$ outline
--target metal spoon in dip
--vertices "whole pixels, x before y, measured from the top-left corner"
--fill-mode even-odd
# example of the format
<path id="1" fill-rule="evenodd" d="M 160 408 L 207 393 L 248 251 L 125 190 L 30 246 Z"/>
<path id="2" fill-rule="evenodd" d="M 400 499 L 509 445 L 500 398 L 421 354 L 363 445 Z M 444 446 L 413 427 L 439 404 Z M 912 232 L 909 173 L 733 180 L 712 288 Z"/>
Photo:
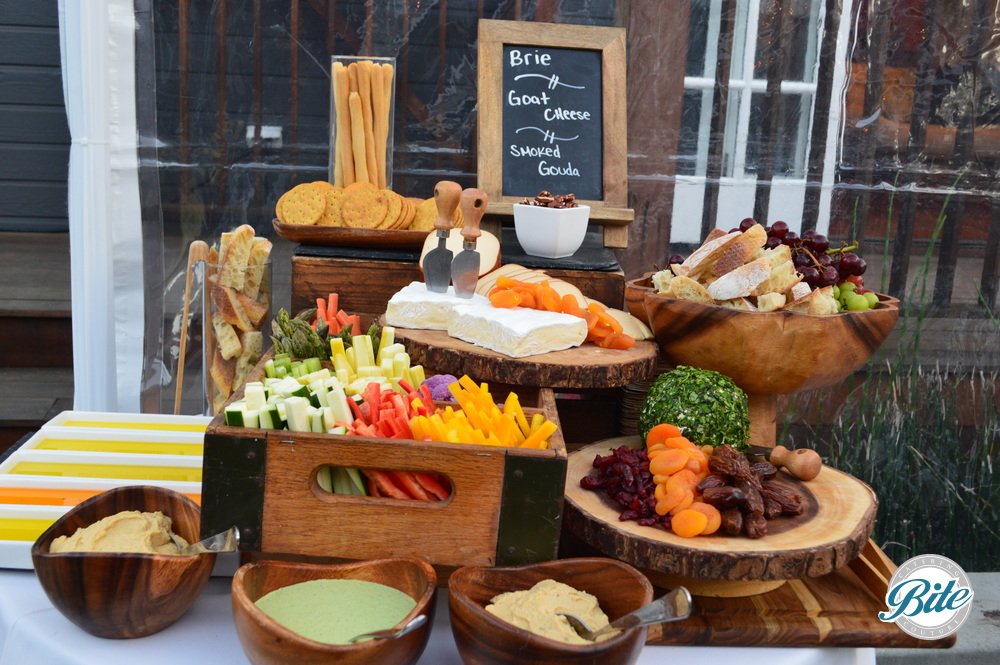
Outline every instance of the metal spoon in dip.
<path id="1" fill-rule="evenodd" d="M 626 630 L 637 627 L 686 619 L 690 616 L 692 601 L 690 593 L 683 585 L 648 604 L 620 617 L 602 628 L 594 631 L 579 617 L 571 613 L 561 612 L 556 613 L 565 617 L 580 637 L 592 641 L 605 634 L 615 630 Z"/>
<path id="2" fill-rule="evenodd" d="M 360 634 L 351 638 L 348 642 L 352 644 L 362 640 L 371 639 L 395 639 L 405 635 L 419 628 L 425 624 L 427 620 L 427 615 L 421 614 L 410 620 L 406 625 L 399 629 L 389 629 L 376 631 Z"/>
<path id="3" fill-rule="evenodd" d="M 226 530 L 197 542 L 185 546 L 180 543 L 172 533 L 171 538 L 179 550 L 178 555 L 195 555 L 205 553 L 221 553 L 235 551 L 238 547 L 240 539 L 239 527 L 233 526 Z"/>

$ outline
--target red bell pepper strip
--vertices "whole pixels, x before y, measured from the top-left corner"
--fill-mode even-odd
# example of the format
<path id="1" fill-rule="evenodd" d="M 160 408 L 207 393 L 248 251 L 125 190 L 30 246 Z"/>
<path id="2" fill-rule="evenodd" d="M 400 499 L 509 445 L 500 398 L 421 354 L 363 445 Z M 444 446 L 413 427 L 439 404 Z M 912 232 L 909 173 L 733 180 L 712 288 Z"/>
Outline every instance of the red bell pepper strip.
<path id="1" fill-rule="evenodd" d="M 432 497 L 438 500 L 444 500 L 449 497 L 450 492 L 434 475 L 423 472 L 414 472 L 413 475 L 422 488 Z"/>
<path id="2" fill-rule="evenodd" d="M 365 469 L 361 471 L 371 482 L 369 487 L 376 487 L 380 494 L 385 497 L 400 499 L 410 499 L 410 497 L 404 490 L 397 486 L 389 472 L 386 471 Z"/>
<path id="3" fill-rule="evenodd" d="M 397 486 L 403 489 L 411 498 L 419 500 L 430 500 L 431 498 L 421 486 L 414 476 L 413 472 L 401 471 L 386 471 L 387 474 L 391 474 Z"/>
<path id="4" fill-rule="evenodd" d="M 347 401 L 356 419 L 361 419 L 359 420 L 365 421 L 365 415 L 362 411 L 360 406 L 353 398 L 348 398 Z"/>

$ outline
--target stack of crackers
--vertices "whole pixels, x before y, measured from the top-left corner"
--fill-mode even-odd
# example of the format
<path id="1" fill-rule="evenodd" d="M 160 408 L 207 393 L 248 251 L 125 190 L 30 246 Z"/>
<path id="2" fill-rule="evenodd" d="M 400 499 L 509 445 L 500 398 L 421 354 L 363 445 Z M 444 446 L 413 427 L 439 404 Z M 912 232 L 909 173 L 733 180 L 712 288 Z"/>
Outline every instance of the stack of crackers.
<path id="1" fill-rule="evenodd" d="M 433 230 L 437 212 L 435 198 L 424 199 L 403 197 L 389 189 L 380 189 L 373 184 L 357 182 L 345 187 L 339 187 L 324 181 L 317 181 L 298 185 L 280 197 L 276 206 L 276 216 L 280 222 L 290 224 L 388 230 L 407 230 L 428 231 Z M 464 224 L 460 211 L 456 209 L 454 221 L 456 228 Z"/>

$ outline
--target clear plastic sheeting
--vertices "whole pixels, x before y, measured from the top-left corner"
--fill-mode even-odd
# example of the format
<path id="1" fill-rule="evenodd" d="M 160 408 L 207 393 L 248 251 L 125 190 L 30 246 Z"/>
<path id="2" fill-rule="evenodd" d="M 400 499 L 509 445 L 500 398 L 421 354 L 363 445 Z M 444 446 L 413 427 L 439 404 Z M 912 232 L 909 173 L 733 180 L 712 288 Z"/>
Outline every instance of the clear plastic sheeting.
<path id="1" fill-rule="evenodd" d="M 1000 44 L 996 2 L 759 0 L 663 2 L 659 0 L 347 1 L 166 2 L 137 0 L 137 87 L 146 295 L 153 311 L 147 316 L 143 408 L 171 411 L 187 250 L 192 239 L 211 240 L 243 222 L 270 238 L 274 204 L 284 191 L 301 182 L 328 177 L 331 55 L 395 56 L 397 64 L 393 189 L 406 196 L 427 196 L 441 177 L 469 185 L 476 183 L 476 39 L 478 18 L 622 26 L 628 30 L 629 191 L 636 218 L 630 229 L 631 246 L 618 255 L 628 277 L 654 269 L 673 253 L 689 251 L 712 227 L 733 228 L 748 215 L 763 222 L 786 221 L 795 233 L 814 228 L 830 235 L 833 244 L 860 241 L 871 287 L 945 314 L 983 318 L 996 299 L 1000 223 L 994 179 L 1000 157 Z M 291 246 L 274 237 L 275 309 L 288 304 Z M 987 326 L 976 358 L 1000 365 L 1000 351 Z M 187 376 L 200 381 L 199 322 L 194 323 Z"/>

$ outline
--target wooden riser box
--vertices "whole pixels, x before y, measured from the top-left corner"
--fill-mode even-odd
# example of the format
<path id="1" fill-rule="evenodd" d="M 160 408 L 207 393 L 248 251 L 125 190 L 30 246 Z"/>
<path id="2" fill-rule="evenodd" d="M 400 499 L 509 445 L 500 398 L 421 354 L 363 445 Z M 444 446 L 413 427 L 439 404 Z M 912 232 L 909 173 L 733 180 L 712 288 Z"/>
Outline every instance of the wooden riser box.
<path id="1" fill-rule="evenodd" d="M 560 429 L 551 437 L 548 451 L 474 445 L 359 437 L 228 427 L 220 415 L 210 424 L 205 436 L 201 525 L 203 537 L 237 524 L 240 529 L 242 551 L 279 555 L 349 559 L 415 555 L 441 566 L 478 565 L 516 565 L 556 558 L 560 531 L 567 455 Z M 325 465 L 444 473 L 452 483 L 452 495 L 445 501 L 437 502 L 334 495 L 323 490 L 316 481 L 317 470 Z M 538 390 L 536 408 L 530 408 L 532 391 L 521 394 L 526 414 L 541 413 L 558 424 L 552 391 Z M 494 389 L 498 399 L 507 394 Z"/>

